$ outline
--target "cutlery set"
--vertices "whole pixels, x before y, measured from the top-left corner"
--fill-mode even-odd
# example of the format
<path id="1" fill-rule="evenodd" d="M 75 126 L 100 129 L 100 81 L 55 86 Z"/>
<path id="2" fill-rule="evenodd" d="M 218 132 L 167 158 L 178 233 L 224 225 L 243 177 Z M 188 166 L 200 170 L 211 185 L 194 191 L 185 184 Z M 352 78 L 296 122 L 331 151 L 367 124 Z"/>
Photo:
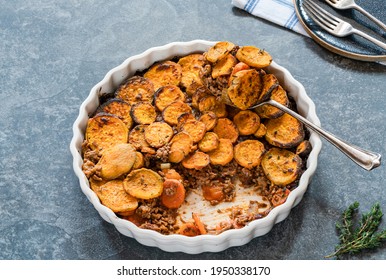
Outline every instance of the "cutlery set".
<path id="1" fill-rule="evenodd" d="M 329 33 L 335 36 L 340 37 L 344 37 L 349 35 L 356 34 L 370 41 L 380 47 L 386 50 L 386 43 L 383 42 L 369 35 L 362 31 L 355 28 L 349 23 L 333 15 L 322 8 L 318 5 L 312 0 L 303 0 L 303 7 L 309 16 L 316 24 Z M 359 11 L 365 15 L 384 30 L 386 31 L 386 25 L 359 6 L 352 0 L 325 0 L 329 5 L 336 9 L 342 10 L 347 9 L 355 9 Z"/>

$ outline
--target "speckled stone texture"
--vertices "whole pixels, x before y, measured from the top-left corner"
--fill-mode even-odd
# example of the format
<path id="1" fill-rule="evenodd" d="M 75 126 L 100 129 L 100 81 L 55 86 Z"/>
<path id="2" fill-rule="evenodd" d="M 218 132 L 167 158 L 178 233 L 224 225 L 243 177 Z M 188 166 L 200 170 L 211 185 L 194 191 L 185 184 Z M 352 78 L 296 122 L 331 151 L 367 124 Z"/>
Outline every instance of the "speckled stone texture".
<path id="1" fill-rule="evenodd" d="M 103 221 L 81 191 L 76 177 L 73 172 L 69 145 L 72 135 L 72 126 L 81 103 L 87 96 L 92 86 L 101 80 L 107 72 L 131 55 L 139 54 L 150 47 L 162 45 L 174 41 L 189 41 L 194 39 L 229 40 L 241 45 L 254 45 L 268 50 L 277 62 L 287 68 L 305 87 L 308 94 L 314 101 L 323 127 L 357 145 L 385 154 L 386 150 L 386 66 L 352 60 L 335 55 L 315 44 L 312 40 L 252 16 L 231 6 L 230 0 L 177 1 L 173 0 L 153 1 L 149 0 L 111 1 L 92 0 L 24 1 L 1 1 L 0 18 L 0 188 L 0 259 L 322 259 L 333 250 L 338 240 L 335 230 L 335 223 L 344 209 L 355 200 L 360 202 L 360 211 L 368 211 L 373 203 L 379 202 L 386 212 L 386 171 L 384 165 L 370 172 L 360 168 L 325 141 L 320 157 L 318 169 L 303 199 L 286 220 L 276 225 L 268 235 L 256 238 L 246 245 L 229 249 L 219 253 L 204 253 L 197 255 L 164 252 L 156 248 L 147 247 L 130 238 L 123 236 L 111 225 Z M 353 259 L 386 259 L 386 246 L 357 255 Z"/>

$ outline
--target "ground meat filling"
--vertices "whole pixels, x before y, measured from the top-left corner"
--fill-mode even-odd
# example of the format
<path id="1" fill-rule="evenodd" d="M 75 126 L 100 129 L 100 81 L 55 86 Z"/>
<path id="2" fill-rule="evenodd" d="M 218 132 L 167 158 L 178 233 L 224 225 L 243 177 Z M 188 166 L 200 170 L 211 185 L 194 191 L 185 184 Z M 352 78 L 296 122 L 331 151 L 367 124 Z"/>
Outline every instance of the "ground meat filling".
<path id="1" fill-rule="evenodd" d="M 140 206 L 136 209 L 135 213 L 144 221 L 140 227 L 144 229 L 149 229 L 157 231 L 163 234 L 168 234 L 173 233 L 177 229 L 175 225 L 176 221 L 177 214 L 176 210 L 167 209 L 161 205 L 158 199 L 151 200 L 144 200 L 140 202 Z"/>

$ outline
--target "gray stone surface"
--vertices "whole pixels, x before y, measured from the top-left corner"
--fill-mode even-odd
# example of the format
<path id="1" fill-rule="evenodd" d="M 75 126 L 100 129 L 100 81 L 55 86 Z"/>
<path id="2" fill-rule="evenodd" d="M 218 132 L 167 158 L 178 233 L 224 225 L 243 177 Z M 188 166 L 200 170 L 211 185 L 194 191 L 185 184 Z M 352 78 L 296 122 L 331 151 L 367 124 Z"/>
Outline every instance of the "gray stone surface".
<path id="1" fill-rule="evenodd" d="M 175 0 L 152 1 L 148 0 L 114 1 L 89 0 L 27 1 L 1 1 L 0 18 L 0 238 L 0 259 L 322 259 L 333 250 L 338 240 L 334 226 L 342 211 L 355 200 L 360 202 L 362 211 L 368 211 L 374 202 L 379 202 L 386 212 L 386 171 L 384 165 L 371 172 L 362 170 L 325 141 L 320 157 L 318 169 L 303 199 L 286 220 L 276 225 L 269 234 L 255 239 L 245 246 L 231 248 L 219 253 L 204 253 L 197 255 L 164 252 L 158 249 L 144 246 L 132 239 L 121 235 L 114 227 L 103 221 L 81 191 L 76 177 L 73 172 L 69 145 L 72 135 L 72 124 L 77 115 L 80 104 L 87 96 L 91 87 L 102 79 L 108 70 L 116 66 L 129 56 L 140 53 L 150 47 L 161 45 L 174 41 L 187 41 L 195 39 L 228 40 L 243 45 L 256 45 L 269 51 L 277 62 L 287 68 L 305 87 L 309 95 L 316 102 L 318 116 L 325 128 L 360 146 L 385 154 L 386 132 L 386 67 L 375 63 L 355 61 L 335 55 L 315 44 L 312 40 L 252 16 L 231 6 L 230 0 L 179 1 Z M 386 259 L 386 250 L 384 246 L 377 250 L 360 254 L 354 259 Z"/>

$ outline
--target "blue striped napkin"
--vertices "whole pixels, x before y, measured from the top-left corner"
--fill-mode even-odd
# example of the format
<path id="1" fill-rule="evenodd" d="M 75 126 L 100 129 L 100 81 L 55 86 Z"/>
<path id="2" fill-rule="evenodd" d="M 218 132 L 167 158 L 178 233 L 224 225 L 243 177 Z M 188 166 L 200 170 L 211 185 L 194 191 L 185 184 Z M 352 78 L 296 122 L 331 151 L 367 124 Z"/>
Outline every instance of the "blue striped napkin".
<path id="1" fill-rule="evenodd" d="M 298 19 L 295 10 L 294 5 L 292 0 L 232 0 L 232 5 L 248 12 L 255 16 L 262 18 L 284 27 L 292 30 L 306 36 L 309 36 L 304 29 Z"/>

